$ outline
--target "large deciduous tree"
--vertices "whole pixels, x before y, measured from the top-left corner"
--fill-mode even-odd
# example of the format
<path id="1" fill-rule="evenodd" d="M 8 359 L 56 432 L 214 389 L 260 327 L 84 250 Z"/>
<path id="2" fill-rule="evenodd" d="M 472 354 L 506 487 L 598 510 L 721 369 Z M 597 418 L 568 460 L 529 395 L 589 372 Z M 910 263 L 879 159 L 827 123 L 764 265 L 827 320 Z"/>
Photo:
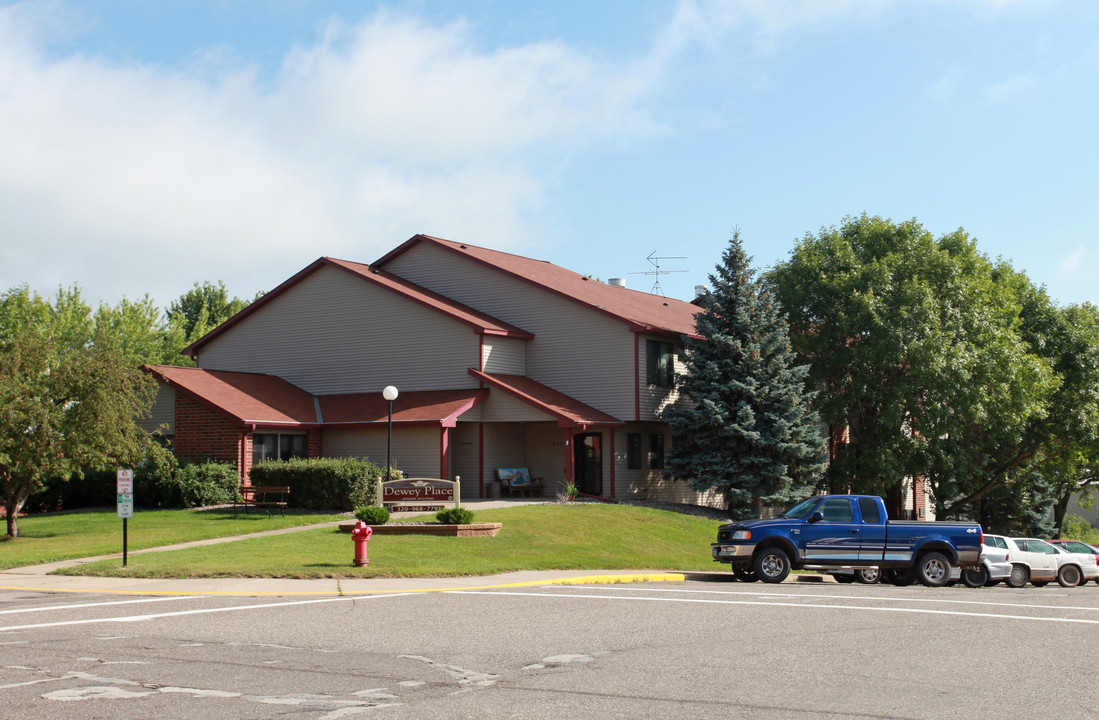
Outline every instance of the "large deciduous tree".
<path id="1" fill-rule="evenodd" d="M 230 298 L 224 282 L 220 281 L 215 285 L 208 281 L 201 284 L 196 282 L 193 288 L 171 303 L 166 313 L 170 327 L 181 331 L 184 342 L 179 349 L 197 340 L 214 328 L 247 306 L 248 302 L 235 297 Z"/>
<path id="2" fill-rule="evenodd" d="M 94 331 L 94 326 L 76 291 L 61 292 L 54 306 L 22 287 L 0 296 L 0 487 L 9 536 L 18 536 L 18 514 L 28 497 L 52 477 L 81 476 L 85 469 L 105 469 L 120 465 L 132 466 L 158 449 L 135 421 L 148 413 L 156 389 L 152 380 L 129 362 L 108 334 Z"/>
<path id="3" fill-rule="evenodd" d="M 686 372 L 677 375 L 678 386 L 689 402 L 686 406 L 671 406 L 663 413 L 672 430 L 673 446 L 668 462 L 669 474 L 678 479 L 686 479 L 698 491 L 717 490 L 724 495 L 732 515 L 744 518 L 758 512 L 760 504 L 783 504 L 808 495 L 822 469 L 823 440 L 820 421 L 808 405 L 812 394 L 804 386 L 809 366 L 799 365 L 790 344 L 785 318 L 773 296 L 759 282 L 744 251 L 739 234 L 736 230 L 715 273 L 709 277 L 713 289 L 704 297 L 703 310 L 696 317 L 697 338 L 685 338 L 683 356 Z"/>
<path id="4" fill-rule="evenodd" d="M 845 220 L 842 226 L 807 235 L 767 276 L 790 316 L 793 344 L 812 365 L 810 376 L 820 392 L 817 408 L 829 423 L 849 429 L 849 446 L 829 466 L 830 485 L 897 497 L 901 482 L 917 476 L 929 480 L 940 514 L 960 513 L 996 487 L 1033 478 L 1033 450 L 1045 441 L 1041 433 L 1061 378 L 1026 330 L 1026 302 L 1042 307 L 1027 279 L 1003 263 L 992 263 L 962 229 L 936 239 L 915 221 L 900 223 L 866 215 Z"/>

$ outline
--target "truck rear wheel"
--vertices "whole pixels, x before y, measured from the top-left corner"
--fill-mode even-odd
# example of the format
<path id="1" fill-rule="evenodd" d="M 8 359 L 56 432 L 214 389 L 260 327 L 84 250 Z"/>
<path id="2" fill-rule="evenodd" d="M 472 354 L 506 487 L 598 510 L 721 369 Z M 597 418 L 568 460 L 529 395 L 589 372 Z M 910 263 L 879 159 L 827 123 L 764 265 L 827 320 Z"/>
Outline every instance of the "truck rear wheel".
<path id="1" fill-rule="evenodd" d="M 875 584 L 879 582 L 881 578 L 881 572 L 879 568 L 874 567 L 872 568 L 864 568 L 855 571 L 854 578 L 856 581 L 862 584 Z"/>
<path id="2" fill-rule="evenodd" d="M 755 575 L 765 583 L 781 583 L 788 575 L 791 569 L 789 557 L 783 550 L 777 547 L 769 547 L 756 552 L 753 561 Z"/>
<path id="3" fill-rule="evenodd" d="M 917 577 L 922 584 L 931 587 L 943 587 L 950 581 L 951 564 L 945 555 L 934 550 L 921 555 L 916 567 Z"/>

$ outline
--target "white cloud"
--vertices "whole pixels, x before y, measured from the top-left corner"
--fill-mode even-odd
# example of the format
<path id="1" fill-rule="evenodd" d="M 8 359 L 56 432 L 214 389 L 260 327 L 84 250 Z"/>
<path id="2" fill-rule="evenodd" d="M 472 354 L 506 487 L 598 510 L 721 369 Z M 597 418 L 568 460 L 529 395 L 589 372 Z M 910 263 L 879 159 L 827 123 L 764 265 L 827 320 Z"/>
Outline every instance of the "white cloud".
<path id="1" fill-rule="evenodd" d="M 926 88 L 924 92 L 925 96 L 934 101 L 939 102 L 944 102 L 949 100 L 954 97 L 963 74 L 959 67 L 952 67 L 942 74 L 936 81 Z"/>
<path id="2" fill-rule="evenodd" d="M 1088 254 L 1085 249 L 1079 248 L 1063 258 L 1059 264 L 1058 272 L 1061 276 L 1076 274 L 1083 266 L 1083 260 Z"/>
<path id="3" fill-rule="evenodd" d="M 558 40 L 485 48 L 465 20 L 433 25 L 413 16 L 384 11 L 356 25 L 330 21 L 312 44 L 286 49 L 281 68 L 268 78 L 219 49 L 195 48 L 188 66 L 172 67 L 116 62 L 84 54 L 49 55 L 46 44 L 79 37 L 86 22 L 59 1 L 31 1 L 0 6 L 0 292 L 23 282 L 43 292 L 77 282 L 90 298 L 107 300 L 151 294 L 163 306 L 198 281 L 224 279 L 233 293 L 244 296 L 270 288 L 321 254 L 371 261 L 413 233 L 428 232 L 522 253 L 548 246 L 554 218 L 545 208 L 571 153 L 605 143 L 628 143 L 675 131 L 663 125 L 656 110 L 669 64 L 693 46 L 723 50 L 734 30 L 763 47 L 799 32 L 824 32 L 835 23 L 881 16 L 897 3 L 848 0 L 681 0 L 638 58 L 622 62 Z M 1010 94 L 1008 85 L 990 95 Z"/>
<path id="4" fill-rule="evenodd" d="M 43 292 L 77 282 L 91 298 L 108 300 L 151 293 L 164 306 L 196 281 L 225 279 L 233 292 L 243 296 L 272 286 L 322 253 L 370 261 L 415 232 L 431 232 L 497 247 L 513 247 L 529 238 L 561 158 L 582 144 L 649 136 L 662 131 L 643 106 L 652 86 L 644 67 L 612 67 L 567 44 L 551 42 L 485 50 L 475 43 L 465 22 L 433 27 L 408 16 L 382 13 L 356 27 L 332 21 L 315 44 L 290 50 L 277 76 L 260 83 L 248 67 L 193 67 L 182 69 L 122 64 L 75 54 L 53 59 L 42 52 L 43 22 L 58 23 L 58 6 L 29 3 L 0 9 L 0 292 L 23 282 Z"/>
<path id="5" fill-rule="evenodd" d="M 1029 73 L 1024 73 L 1007 79 L 991 86 L 985 93 L 986 101 L 993 104 L 1026 102 L 1040 86 L 1040 81 L 1036 75 Z"/>

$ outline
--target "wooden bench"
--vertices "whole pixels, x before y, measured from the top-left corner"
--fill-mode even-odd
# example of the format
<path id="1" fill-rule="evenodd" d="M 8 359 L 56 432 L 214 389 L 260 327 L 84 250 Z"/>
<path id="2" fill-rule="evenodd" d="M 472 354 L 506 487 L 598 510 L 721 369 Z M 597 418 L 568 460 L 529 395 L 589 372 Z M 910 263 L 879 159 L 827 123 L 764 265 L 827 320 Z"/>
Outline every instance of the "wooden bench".
<path id="1" fill-rule="evenodd" d="M 497 468 L 496 476 L 502 488 L 506 488 L 511 498 L 517 495 L 532 497 L 536 494 L 541 495 L 542 483 L 542 478 L 531 478 L 527 468 Z"/>
<path id="2" fill-rule="evenodd" d="M 239 507 L 243 507 L 247 514 L 249 507 L 258 507 L 266 509 L 270 518 L 272 509 L 278 507 L 282 516 L 288 503 L 287 499 L 291 490 L 288 486 L 240 486 L 238 490 L 239 498 L 234 504 L 234 517 Z"/>

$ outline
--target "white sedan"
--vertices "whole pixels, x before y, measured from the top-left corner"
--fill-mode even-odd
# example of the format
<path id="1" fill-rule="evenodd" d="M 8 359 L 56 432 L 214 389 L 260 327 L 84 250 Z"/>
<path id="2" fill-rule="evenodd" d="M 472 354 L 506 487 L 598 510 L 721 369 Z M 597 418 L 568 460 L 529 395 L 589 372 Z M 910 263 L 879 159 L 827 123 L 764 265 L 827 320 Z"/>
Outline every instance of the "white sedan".
<path id="1" fill-rule="evenodd" d="M 1018 588 L 1029 582 L 1037 587 L 1041 587 L 1055 580 L 1064 587 L 1073 587 L 1080 584 L 1087 578 L 1099 576 L 1099 569 L 1094 556 L 1087 558 L 1081 555 L 1066 553 L 1047 542 L 1032 538 L 1007 538 L 1009 559 L 1012 564 L 1012 573 L 1005 581 L 1008 586 Z"/>

